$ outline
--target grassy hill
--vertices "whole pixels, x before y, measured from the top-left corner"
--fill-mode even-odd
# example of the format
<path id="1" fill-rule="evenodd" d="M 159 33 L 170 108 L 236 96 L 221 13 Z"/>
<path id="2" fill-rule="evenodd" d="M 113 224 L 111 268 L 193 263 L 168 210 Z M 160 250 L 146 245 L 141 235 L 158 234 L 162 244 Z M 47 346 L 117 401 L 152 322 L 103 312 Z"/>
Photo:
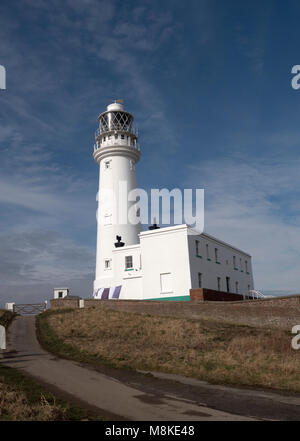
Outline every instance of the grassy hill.
<path id="1" fill-rule="evenodd" d="M 300 392 L 300 351 L 296 351 L 291 348 L 292 333 L 285 329 L 237 324 L 227 321 L 218 319 L 212 314 L 196 319 L 165 317 L 111 310 L 106 307 L 75 310 L 57 310 L 49 311 L 39 316 L 39 324 L 40 338 L 48 349 L 61 356 L 95 364 L 105 364 L 120 368 L 142 369 L 148 371 L 161 371 L 189 376 L 214 383 L 262 387 Z"/>

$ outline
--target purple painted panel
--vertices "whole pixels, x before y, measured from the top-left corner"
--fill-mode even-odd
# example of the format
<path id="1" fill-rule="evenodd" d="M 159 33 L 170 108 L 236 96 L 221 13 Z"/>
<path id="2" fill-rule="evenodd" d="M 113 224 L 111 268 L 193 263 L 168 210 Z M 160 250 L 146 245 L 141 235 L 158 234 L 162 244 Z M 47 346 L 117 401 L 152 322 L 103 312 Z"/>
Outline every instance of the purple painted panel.
<path id="1" fill-rule="evenodd" d="M 121 288 L 121 286 L 117 286 L 114 291 L 112 298 L 114 299 L 118 299 L 120 294 Z"/>
<path id="2" fill-rule="evenodd" d="M 109 295 L 109 288 L 104 288 L 101 299 L 103 300 L 104 299 L 108 299 Z"/>

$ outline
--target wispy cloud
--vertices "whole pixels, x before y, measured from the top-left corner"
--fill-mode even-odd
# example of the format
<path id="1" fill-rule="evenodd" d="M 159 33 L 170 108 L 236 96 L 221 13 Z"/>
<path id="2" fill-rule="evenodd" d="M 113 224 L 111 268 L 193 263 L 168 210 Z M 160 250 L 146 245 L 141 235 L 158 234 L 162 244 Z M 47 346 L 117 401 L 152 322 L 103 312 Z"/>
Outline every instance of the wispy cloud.
<path id="1" fill-rule="evenodd" d="M 191 175 L 188 183 L 205 189 L 205 230 L 239 247 L 252 254 L 256 287 L 263 290 L 290 291 L 298 292 L 300 284 L 299 266 L 300 252 L 300 227 L 299 223 L 300 215 L 299 197 L 300 179 L 299 173 L 300 157 L 292 160 L 279 161 L 258 159 L 254 160 L 247 157 L 236 159 L 231 158 L 204 162 L 190 167 Z"/>

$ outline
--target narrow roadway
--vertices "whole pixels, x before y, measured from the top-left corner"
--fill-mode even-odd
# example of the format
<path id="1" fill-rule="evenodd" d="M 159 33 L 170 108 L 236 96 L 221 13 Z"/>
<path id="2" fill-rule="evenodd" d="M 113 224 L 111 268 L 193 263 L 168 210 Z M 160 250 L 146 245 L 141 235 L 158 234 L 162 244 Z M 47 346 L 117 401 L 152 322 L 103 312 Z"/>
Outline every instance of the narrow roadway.
<path id="1" fill-rule="evenodd" d="M 37 339 L 35 328 L 35 317 L 29 316 L 18 316 L 11 325 L 8 332 L 8 350 L 0 357 L 0 362 L 9 366 L 17 368 L 34 377 L 68 396 L 97 409 L 112 420 L 124 419 L 136 421 L 140 420 L 149 421 L 203 421 L 272 419 L 277 420 L 281 419 L 300 420 L 300 396 L 280 395 L 266 392 L 216 386 L 184 377 L 161 374 L 146 375 L 142 373 L 121 371 L 102 367 L 95 368 L 73 361 L 58 358 L 43 350 Z"/>

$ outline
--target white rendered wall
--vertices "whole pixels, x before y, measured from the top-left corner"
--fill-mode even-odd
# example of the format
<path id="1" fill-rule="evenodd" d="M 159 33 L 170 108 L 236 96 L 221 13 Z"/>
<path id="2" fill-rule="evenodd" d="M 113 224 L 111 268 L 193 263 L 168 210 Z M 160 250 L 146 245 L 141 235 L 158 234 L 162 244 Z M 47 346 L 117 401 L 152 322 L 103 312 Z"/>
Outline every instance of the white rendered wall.
<path id="1" fill-rule="evenodd" d="M 199 288 L 198 273 L 202 273 L 202 287 L 209 289 L 218 290 L 218 276 L 221 280 L 221 291 L 227 291 L 226 277 L 230 277 L 230 292 L 236 293 L 236 282 L 238 282 L 238 290 L 240 294 L 246 294 L 249 289 L 254 289 L 252 271 L 251 256 L 236 248 L 203 233 L 199 235 L 192 234 L 188 236 L 189 250 L 189 255 L 191 272 L 192 288 Z M 199 256 L 196 255 L 196 240 L 199 240 Z M 215 247 L 218 251 L 218 263 L 216 263 L 215 256 Z M 236 266 L 233 265 L 233 255 L 236 259 Z M 247 261 L 248 271 L 246 271 L 246 266 L 245 261 Z M 209 256 L 207 256 L 207 244 Z"/>
<path id="2" fill-rule="evenodd" d="M 5 305 L 5 309 L 8 310 L 13 311 L 14 307 L 14 304 L 16 303 L 6 303 Z"/>
<path id="3" fill-rule="evenodd" d="M 140 245 L 131 246 L 119 248 L 115 248 L 113 252 L 113 265 L 115 270 L 114 272 L 115 276 L 114 281 L 114 286 L 122 286 L 120 295 L 120 299 L 126 299 L 139 300 L 143 298 L 142 276 L 141 261 L 141 252 Z M 129 270 L 126 270 L 125 263 L 125 256 L 132 256 L 133 262 L 133 268 Z"/>
<path id="4" fill-rule="evenodd" d="M 140 245 L 135 245 L 119 248 L 113 248 L 112 253 L 112 266 L 110 270 L 106 270 L 106 278 L 104 287 L 122 286 L 120 299 L 161 299 L 188 296 L 191 288 L 198 288 L 198 273 L 202 273 L 202 288 L 218 290 L 217 278 L 220 277 L 221 281 L 220 290 L 227 291 L 226 282 L 226 277 L 230 277 L 230 292 L 236 293 L 236 282 L 238 282 L 239 294 L 246 294 L 249 289 L 253 289 L 253 281 L 251 261 L 251 256 L 236 248 L 205 234 L 188 234 L 191 230 L 185 225 L 156 229 L 140 233 Z M 133 265 L 131 270 L 125 270 L 125 256 L 132 256 Z M 199 240 L 199 256 L 196 255 L 196 240 Z M 236 256 L 237 270 L 233 266 L 233 256 Z M 215 260 L 215 247 L 218 251 L 218 264 Z M 209 256 L 207 257 L 206 245 L 208 245 Z M 247 261 L 248 273 L 246 271 L 245 261 Z M 164 286 L 169 288 L 164 291 Z M 239 262 L 242 258 L 242 266 Z"/>
<path id="5" fill-rule="evenodd" d="M 169 227 L 150 231 L 142 232 L 140 236 L 141 251 L 143 278 L 143 299 L 162 299 L 170 297 L 184 296 L 188 296 L 191 285 L 187 236 L 187 225 L 178 225 L 180 226 Z M 165 280 L 169 290 L 164 292 L 161 285 L 161 280 Z"/>
<path id="6" fill-rule="evenodd" d="M 102 216 L 111 216 L 111 225 L 106 225 L 102 222 L 98 222 L 97 233 L 97 243 L 96 278 L 94 285 L 95 289 L 114 285 L 115 276 L 114 272 L 116 267 L 114 264 L 111 272 L 105 271 L 105 260 L 112 259 L 114 247 L 117 235 L 121 236 L 125 246 L 136 244 L 138 243 L 138 235 L 141 230 L 141 224 L 134 225 L 128 222 L 128 219 L 124 219 L 123 224 L 119 222 L 119 198 L 126 202 L 130 191 L 137 188 L 137 183 L 135 167 L 135 163 L 132 157 L 124 155 L 105 156 L 100 162 L 99 191 L 99 198 L 101 201 L 101 191 L 110 192 L 116 197 L 107 199 L 105 204 L 99 204 L 98 209 L 98 219 L 100 219 L 102 209 Z M 133 202 L 127 202 L 127 211 L 135 209 Z M 126 187 L 121 187 L 122 183 L 125 183 Z M 105 165 L 109 162 L 109 168 Z"/>

